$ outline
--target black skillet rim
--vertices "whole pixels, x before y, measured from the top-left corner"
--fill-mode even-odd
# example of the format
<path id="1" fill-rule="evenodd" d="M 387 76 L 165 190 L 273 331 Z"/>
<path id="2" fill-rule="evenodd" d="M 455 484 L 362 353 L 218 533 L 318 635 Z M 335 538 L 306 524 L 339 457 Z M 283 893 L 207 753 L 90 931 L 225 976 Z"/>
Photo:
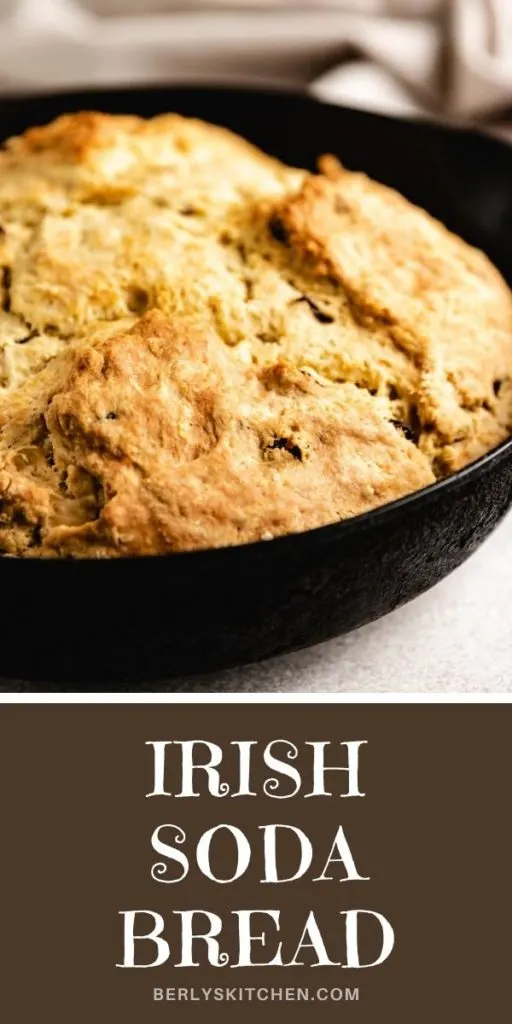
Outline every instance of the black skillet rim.
<path id="1" fill-rule="evenodd" d="M 407 508 L 428 504 L 441 492 L 457 491 L 461 483 L 488 471 L 512 453 L 512 435 L 494 448 L 454 473 L 425 487 L 407 494 L 398 499 L 345 520 L 330 523 L 303 531 L 278 536 L 266 541 L 255 541 L 232 545 L 161 554 L 98 559 L 93 557 L 81 559 L 32 559 L 7 557 L 1 561 L 57 566 L 72 563 L 123 565 L 133 562 L 153 565 L 164 562 L 187 559 L 222 559 L 259 555 L 264 548 L 269 548 L 314 544 L 318 541 L 330 542 L 355 531 L 367 529 L 380 522 L 393 518 Z M 30 93 L 14 93 L 6 97 L 4 103 L 7 108 L 70 99 L 87 96 L 149 95 L 167 90 L 178 93 L 212 91 L 286 98 L 305 101 L 309 105 L 343 110 L 363 117 L 368 120 L 400 121 L 428 131 L 482 137 L 507 152 L 508 147 L 491 133 L 479 131 L 467 126 L 406 116 L 401 118 L 326 101 L 288 84 L 282 86 L 253 83 L 231 83 L 221 78 L 199 80 L 142 84 L 132 87 L 128 84 L 102 88 L 78 88 Z"/>

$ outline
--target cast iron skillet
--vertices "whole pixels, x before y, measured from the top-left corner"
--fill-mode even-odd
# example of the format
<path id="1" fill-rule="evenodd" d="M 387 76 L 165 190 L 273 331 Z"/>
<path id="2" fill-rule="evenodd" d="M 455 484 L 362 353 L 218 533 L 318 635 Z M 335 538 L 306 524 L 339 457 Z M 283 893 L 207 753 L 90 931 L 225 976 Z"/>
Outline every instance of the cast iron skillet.
<path id="1" fill-rule="evenodd" d="M 429 588 L 466 559 L 498 523 L 512 503 L 512 441 L 507 441 L 493 452 L 447 480 L 356 519 L 296 535 L 235 548 L 132 560 L 46 562 L 0 559 L 0 675 L 5 678 L 46 681 L 68 688 L 109 689 L 107 685 L 167 678 L 253 661 L 324 640 L 373 620 Z M 472 243 L 482 247 L 512 283 L 512 149 L 479 134 L 392 119 L 323 104 L 299 95 L 224 88 L 189 87 L 83 93 L 3 102 L 0 111 L 0 135 L 6 137 L 64 112 L 83 108 L 148 115 L 171 110 L 225 124 L 291 164 L 313 167 L 318 153 L 332 151 L 349 167 L 360 168 L 403 192 Z"/>

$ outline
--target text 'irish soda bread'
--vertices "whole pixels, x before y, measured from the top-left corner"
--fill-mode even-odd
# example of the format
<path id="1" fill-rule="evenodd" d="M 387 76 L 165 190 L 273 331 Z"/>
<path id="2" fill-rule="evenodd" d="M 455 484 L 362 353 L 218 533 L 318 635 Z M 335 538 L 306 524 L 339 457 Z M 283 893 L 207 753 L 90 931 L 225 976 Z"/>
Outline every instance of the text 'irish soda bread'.
<path id="1" fill-rule="evenodd" d="M 265 539 L 350 517 L 420 488 L 473 460 L 505 438 L 512 427 L 512 298 L 505 283 L 486 258 L 394 192 L 324 157 L 316 175 L 284 166 L 225 130 L 170 114 L 150 120 L 85 113 L 65 117 L 8 142 L 0 155 L 0 552 L 13 555 L 108 556 L 187 550 Z"/>

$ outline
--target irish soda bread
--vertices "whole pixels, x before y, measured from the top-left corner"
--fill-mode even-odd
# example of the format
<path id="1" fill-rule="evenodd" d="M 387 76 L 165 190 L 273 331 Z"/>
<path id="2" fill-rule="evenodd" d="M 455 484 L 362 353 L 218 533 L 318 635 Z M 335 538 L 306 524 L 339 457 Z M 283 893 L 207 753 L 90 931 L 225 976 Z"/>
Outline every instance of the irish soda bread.
<path id="1" fill-rule="evenodd" d="M 506 284 L 486 258 L 394 192 L 324 157 L 318 175 L 287 167 L 222 129 L 172 115 L 148 120 L 82 112 L 8 141 L 0 156 L 0 551 L 9 555 L 112 556 L 186 550 L 265 539 L 353 516 L 413 491 L 466 464 L 504 439 L 512 426 L 512 300 Z"/>

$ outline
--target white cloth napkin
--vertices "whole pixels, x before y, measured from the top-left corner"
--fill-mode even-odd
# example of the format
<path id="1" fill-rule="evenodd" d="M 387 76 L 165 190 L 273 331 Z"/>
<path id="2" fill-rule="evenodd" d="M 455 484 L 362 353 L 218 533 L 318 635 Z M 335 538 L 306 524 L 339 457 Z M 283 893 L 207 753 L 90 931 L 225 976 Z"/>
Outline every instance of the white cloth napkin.
<path id="1" fill-rule="evenodd" d="M 489 119 L 512 107 L 512 0 L 216 0 L 198 0 L 188 3 L 171 0 L 0 0 L 0 90 L 5 92 L 117 83 L 215 78 L 309 85 L 316 94 L 330 100 L 392 112 L 436 114 L 453 119 Z"/>
<path id="2" fill-rule="evenodd" d="M 315 85 L 316 92 L 324 97 L 391 112 L 430 112 L 456 119 L 483 119 L 504 113 L 512 103 L 512 3 L 508 0 L 447 0 L 430 19 L 377 17 L 357 19 L 352 28 L 351 39 L 360 60 L 343 62 L 327 72 Z M 405 15 L 406 3 L 402 7 Z"/>

